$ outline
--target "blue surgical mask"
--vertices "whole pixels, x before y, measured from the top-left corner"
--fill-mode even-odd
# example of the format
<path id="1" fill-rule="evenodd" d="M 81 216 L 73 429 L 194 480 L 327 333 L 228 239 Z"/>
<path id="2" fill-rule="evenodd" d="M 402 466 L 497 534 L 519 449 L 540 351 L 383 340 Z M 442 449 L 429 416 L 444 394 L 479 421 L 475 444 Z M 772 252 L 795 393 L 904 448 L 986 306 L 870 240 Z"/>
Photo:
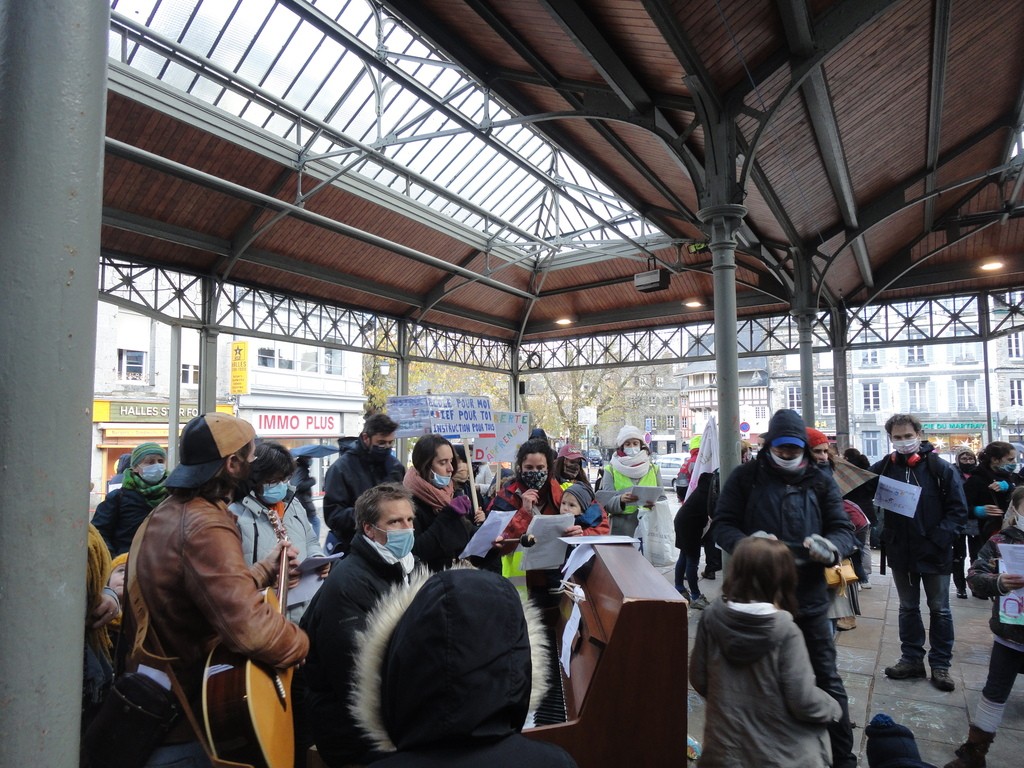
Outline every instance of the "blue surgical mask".
<path id="1" fill-rule="evenodd" d="M 261 498 L 265 501 L 271 504 L 275 504 L 281 501 L 287 496 L 289 489 L 289 485 L 287 481 L 283 481 L 273 484 L 264 484 L 261 489 Z"/>
<path id="2" fill-rule="evenodd" d="M 1017 467 L 1016 463 L 1009 463 L 1003 465 L 999 468 L 1005 472 L 1012 473 L 1015 471 Z"/>
<path id="3" fill-rule="evenodd" d="M 451 476 L 445 476 L 432 471 L 433 480 L 433 484 L 438 487 L 441 488 L 447 487 L 451 481 Z"/>
<path id="4" fill-rule="evenodd" d="M 162 480 L 165 474 L 165 465 L 162 463 L 153 464 L 147 465 L 138 470 L 139 476 L 148 484 L 152 485 L 157 483 Z"/>
<path id="5" fill-rule="evenodd" d="M 377 530 L 386 533 L 387 537 L 386 549 L 399 560 L 403 559 L 411 552 L 414 542 L 414 528 L 390 530 L 386 531 L 375 526 L 373 527 Z"/>

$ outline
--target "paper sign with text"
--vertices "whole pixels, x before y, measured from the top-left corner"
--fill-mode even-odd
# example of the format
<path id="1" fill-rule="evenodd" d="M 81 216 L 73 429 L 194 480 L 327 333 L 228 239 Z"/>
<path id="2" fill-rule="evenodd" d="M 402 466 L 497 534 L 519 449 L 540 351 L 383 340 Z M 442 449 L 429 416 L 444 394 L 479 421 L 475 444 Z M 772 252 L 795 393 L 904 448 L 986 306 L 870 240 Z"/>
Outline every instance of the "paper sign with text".
<path id="1" fill-rule="evenodd" d="M 529 433 L 529 414 L 524 412 L 493 412 L 496 433 L 494 437 L 481 437 L 474 442 L 473 451 L 473 461 L 490 463 L 501 462 L 514 462 L 518 447 L 528 439 Z"/>
<path id="2" fill-rule="evenodd" d="M 399 423 L 398 437 L 412 437 L 432 433 L 449 438 L 492 438 L 497 434 L 489 398 L 464 394 L 442 394 L 438 395 L 387 397 L 387 410 L 390 417 Z"/>
<path id="3" fill-rule="evenodd" d="M 874 498 L 874 504 L 882 508 L 907 517 L 914 518 L 921 493 L 920 486 L 894 480 L 883 475 L 879 479 L 877 491 Z"/>
<path id="4" fill-rule="evenodd" d="M 1024 588 L 1011 591 L 1007 594 L 998 596 L 999 610 L 999 622 L 1005 624 L 1011 624 L 1024 625 Z M 998 547 L 1000 556 L 999 573 L 1024 574 L 1024 545 L 1015 545 L 999 542 Z"/>

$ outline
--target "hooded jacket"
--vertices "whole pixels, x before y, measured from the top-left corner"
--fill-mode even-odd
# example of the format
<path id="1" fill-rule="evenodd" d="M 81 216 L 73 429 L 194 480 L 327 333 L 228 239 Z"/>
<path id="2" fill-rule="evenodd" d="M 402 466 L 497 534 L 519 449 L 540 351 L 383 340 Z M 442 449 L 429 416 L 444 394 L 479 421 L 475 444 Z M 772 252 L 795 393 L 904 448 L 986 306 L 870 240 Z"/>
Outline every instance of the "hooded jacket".
<path id="1" fill-rule="evenodd" d="M 886 512 L 881 538 L 885 548 L 886 559 L 893 570 L 925 574 L 950 574 L 952 569 L 952 545 L 955 538 L 962 532 L 967 520 L 966 502 L 958 469 L 937 456 L 931 457 L 934 448 L 927 441 L 923 441 L 917 453 L 906 456 L 897 453 L 888 456 L 871 467 L 871 471 L 895 480 L 921 487 L 921 493 L 914 518 Z"/>
<path id="2" fill-rule="evenodd" d="M 403 483 L 406 468 L 392 455 L 388 455 L 383 462 L 375 462 L 359 437 L 339 438 L 340 456 L 327 470 L 324 483 L 324 518 L 337 540 L 334 552 L 348 552 L 356 530 L 354 507 L 356 499 L 364 492 L 377 485 L 387 482 Z"/>
<path id="3" fill-rule="evenodd" d="M 738 610 L 720 598 L 706 608 L 699 623 L 690 662 L 690 682 L 707 703 L 701 768 L 731 767 L 750 764 L 752 757 L 759 768 L 824 768 L 832 763 L 826 725 L 841 718 L 839 703 L 817 687 L 803 636 L 788 611 L 757 615 Z"/>
<path id="4" fill-rule="evenodd" d="M 833 478 L 820 469 L 805 448 L 806 465 L 796 472 L 785 472 L 770 459 L 770 449 L 764 448 L 755 459 L 736 468 L 722 487 L 714 515 L 714 541 L 730 554 L 741 539 L 760 530 L 772 534 L 790 546 L 796 559 L 798 578 L 796 594 L 800 617 L 820 615 L 828 609 L 831 601 L 826 587 L 823 564 L 810 559 L 802 543 L 806 537 L 816 533 L 830 540 L 843 558 L 849 556 L 858 546 L 850 520 L 843 507 L 840 491 Z M 772 418 L 769 431 L 765 436 L 766 445 L 779 436 L 807 437 L 802 419 L 793 411 L 779 411 Z"/>
<path id="5" fill-rule="evenodd" d="M 999 597 L 997 564 L 999 556 L 999 545 L 1004 544 L 1024 545 L 1024 532 L 1015 526 L 1011 525 L 994 534 L 981 548 L 968 573 L 968 581 L 975 596 L 992 598 L 992 613 L 989 624 L 991 630 L 996 636 L 1020 645 L 1024 645 L 1024 625 L 1002 623 L 999 619 Z"/>
<path id="6" fill-rule="evenodd" d="M 397 753 L 373 765 L 383 768 L 439 766 L 450 768 L 569 768 L 577 764 L 560 748 L 520 736 L 527 713 L 544 695 L 547 645 L 545 630 L 534 607 L 524 607 L 514 586 L 499 575 L 467 568 L 457 568 L 429 576 L 420 573 L 410 584 L 391 591 L 377 607 L 357 641 L 362 651 L 357 660 L 351 708 L 352 714 L 379 751 Z"/>
<path id="7" fill-rule="evenodd" d="M 314 596 L 301 620 L 301 626 L 309 635 L 309 653 L 304 671 L 308 687 L 307 704 L 314 741 L 325 763 L 332 767 L 374 760 L 372 745 L 361 734 L 347 709 L 354 659 L 359 647 L 355 634 L 364 628 L 368 617 L 378 600 L 394 586 L 406 581 L 402 565 L 386 563 L 361 533 L 354 537 L 349 554 L 335 564 L 323 585 Z"/>
<path id="8" fill-rule="evenodd" d="M 1009 505 L 1012 492 L 1016 484 L 1011 473 L 1001 470 L 994 470 L 989 466 L 978 465 L 963 484 L 963 490 L 966 498 L 968 519 L 978 520 L 979 534 L 985 542 L 1002 527 L 1002 516 L 997 517 L 979 516 L 973 510 L 978 506 L 994 505 L 1005 511 Z M 1006 482 L 1009 487 L 1006 491 L 993 491 L 989 486 L 996 481 Z"/>

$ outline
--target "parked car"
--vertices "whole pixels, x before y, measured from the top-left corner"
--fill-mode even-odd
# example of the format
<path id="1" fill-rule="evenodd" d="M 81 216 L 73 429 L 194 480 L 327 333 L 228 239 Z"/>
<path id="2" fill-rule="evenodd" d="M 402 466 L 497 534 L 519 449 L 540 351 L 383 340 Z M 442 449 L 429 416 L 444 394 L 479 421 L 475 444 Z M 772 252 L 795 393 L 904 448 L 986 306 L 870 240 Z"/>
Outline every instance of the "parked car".
<path id="1" fill-rule="evenodd" d="M 666 488 L 672 488 L 681 468 L 689 458 L 689 454 L 681 453 L 662 454 L 657 461 L 660 477 L 661 485 Z"/>
<path id="2" fill-rule="evenodd" d="M 594 448 L 592 448 L 587 451 L 587 460 L 591 466 L 601 466 L 603 463 L 603 458 L 600 451 Z"/>

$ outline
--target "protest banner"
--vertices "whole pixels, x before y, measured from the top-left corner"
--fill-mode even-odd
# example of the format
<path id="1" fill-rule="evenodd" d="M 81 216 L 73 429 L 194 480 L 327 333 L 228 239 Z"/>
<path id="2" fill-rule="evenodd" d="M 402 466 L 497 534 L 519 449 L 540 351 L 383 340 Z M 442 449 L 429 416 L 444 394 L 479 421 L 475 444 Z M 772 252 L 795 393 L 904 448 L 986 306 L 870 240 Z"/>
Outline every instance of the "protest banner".
<path id="1" fill-rule="evenodd" d="M 496 433 L 494 437 L 480 437 L 474 443 L 472 461 L 489 463 L 504 462 L 514 462 L 518 447 L 529 438 L 529 414 L 524 412 L 493 412 Z"/>
<path id="2" fill-rule="evenodd" d="M 415 437 L 431 433 L 438 434 L 450 439 L 463 438 L 494 438 L 497 434 L 489 398 L 459 393 L 417 396 L 396 396 L 387 398 L 387 411 L 389 416 L 400 424 L 396 437 Z"/>

